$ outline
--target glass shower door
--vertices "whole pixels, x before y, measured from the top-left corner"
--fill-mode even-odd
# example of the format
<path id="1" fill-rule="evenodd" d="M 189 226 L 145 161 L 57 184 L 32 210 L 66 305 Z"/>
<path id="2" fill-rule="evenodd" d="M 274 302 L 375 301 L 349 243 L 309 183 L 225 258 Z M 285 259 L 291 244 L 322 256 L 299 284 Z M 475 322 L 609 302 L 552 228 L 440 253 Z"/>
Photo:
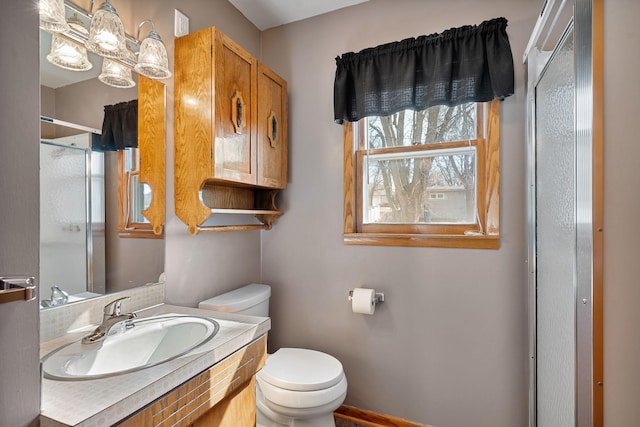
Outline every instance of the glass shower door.
<path id="1" fill-rule="evenodd" d="M 41 300 L 50 298 L 50 286 L 58 286 L 69 294 L 75 294 L 86 291 L 88 276 L 88 213 L 89 182 L 87 178 L 87 150 L 83 148 L 56 144 L 42 141 L 40 153 L 40 280 Z"/>
<path id="2" fill-rule="evenodd" d="M 535 169 L 536 249 L 536 305 L 537 335 L 536 341 L 537 359 L 536 415 L 538 427 L 576 426 L 576 204 L 576 150 L 574 48 L 573 29 L 571 28 L 556 48 L 535 88 L 535 122 L 536 130 Z"/>

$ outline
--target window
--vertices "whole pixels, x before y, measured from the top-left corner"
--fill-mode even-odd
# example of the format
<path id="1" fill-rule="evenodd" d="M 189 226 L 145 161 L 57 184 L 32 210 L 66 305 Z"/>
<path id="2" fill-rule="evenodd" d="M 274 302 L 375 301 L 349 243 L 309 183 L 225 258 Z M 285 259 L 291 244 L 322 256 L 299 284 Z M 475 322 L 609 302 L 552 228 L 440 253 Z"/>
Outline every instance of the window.
<path id="1" fill-rule="evenodd" d="M 507 19 L 500 17 L 474 25 L 452 28 L 441 33 L 410 38 L 344 54 L 336 58 L 336 71 L 334 83 L 334 120 L 344 126 L 344 240 L 348 244 L 477 248 L 499 248 L 499 147 L 500 101 L 514 93 L 514 72 L 512 55 L 507 33 Z"/>
<path id="2" fill-rule="evenodd" d="M 499 126 L 500 104 L 498 99 L 487 103 L 465 103 L 453 107 L 434 106 L 422 111 L 404 111 L 385 117 L 376 116 L 344 123 L 345 173 L 344 241 L 348 244 L 490 248 L 499 248 Z"/>
<path id="3" fill-rule="evenodd" d="M 158 235 L 153 233 L 153 228 L 149 221 L 144 215 L 144 210 L 150 206 L 152 194 L 150 187 L 146 184 L 140 182 L 139 177 L 140 163 L 139 148 L 127 147 L 118 151 L 118 169 L 119 173 L 118 180 L 119 229 L 119 237 L 138 237 L 163 238 L 162 234 Z"/>

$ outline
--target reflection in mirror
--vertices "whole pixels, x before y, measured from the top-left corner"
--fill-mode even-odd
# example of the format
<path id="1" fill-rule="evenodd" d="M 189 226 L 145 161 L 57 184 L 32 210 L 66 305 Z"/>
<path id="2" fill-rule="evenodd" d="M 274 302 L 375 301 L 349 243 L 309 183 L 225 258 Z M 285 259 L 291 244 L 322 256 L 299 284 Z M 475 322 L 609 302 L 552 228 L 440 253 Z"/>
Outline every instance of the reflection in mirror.
<path id="1" fill-rule="evenodd" d="M 149 207 L 151 200 L 151 189 L 147 184 L 140 182 L 139 175 L 139 151 L 132 148 L 127 148 L 121 154 L 125 159 L 124 173 L 126 174 L 128 183 L 126 190 L 128 195 L 129 205 L 126 213 L 127 223 L 127 227 L 129 228 L 138 224 L 150 224 L 149 220 L 145 218 L 142 212 Z"/>
<path id="2" fill-rule="evenodd" d="M 153 234 L 153 229 L 149 220 L 142 213 L 150 207 L 152 196 L 152 192 L 151 187 L 140 180 L 140 149 L 128 147 L 123 150 L 118 151 L 119 187 L 119 192 L 123 195 L 119 198 L 120 202 L 119 213 L 120 213 L 119 226 L 119 232 L 122 237 L 162 237 L 162 235 L 157 236 Z"/>
<path id="3" fill-rule="evenodd" d="M 47 133 L 42 135 L 40 146 L 40 284 L 50 284 L 51 296 L 41 295 L 42 307 L 48 307 L 102 294 L 105 290 L 105 227 L 104 154 L 91 149 L 92 139 L 100 136 L 94 131 L 49 125 Z"/>
<path id="4" fill-rule="evenodd" d="M 39 281 L 41 301 L 53 300 L 52 294 L 64 297 L 55 299 L 72 301 L 94 295 L 119 291 L 157 281 L 164 268 L 164 239 L 120 238 L 119 231 L 118 151 L 98 152 L 90 148 L 92 139 L 101 132 L 105 106 L 150 96 L 158 97 L 156 104 L 164 111 L 164 85 L 158 95 L 138 94 L 138 76 L 134 73 L 135 87 L 124 90 L 107 86 L 94 77 L 100 72 L 102 59 L 90 53 L 88 58 L 94 65 L 90 72 L 77 72 L 55 67 L 45 59 L 51 47 L 45 42 L 51 35 L 41 30 L 41 115 L 55 119 L 67 126 L 41 122 L 41 160 L 48 159 L 51 164 L 42 166 L 41 214 L 64 219 L 51 219 L 55 229 L 41 232 L 41 269 Z M 154 137 L 161 140 L 162 162 L 154 166 L 154 178 L 164 184 L 164 116 L 156 123 L 146 124 L 155 131 Z M 137 207 L 148 209 L 150 192 L 141 190 L 133 200 Z M 152 204 L 162 203 L 161 216 L 164 220 L 164 187 L 157 199 L 153 189 L 151 196 Z M 140 209 L 132 209 L 131 220 L 139 221 Z M 60 176 L 56 178 L 46 178 L 53 168 Z M 66 195 L 63 191 L 75 190 L 76 195 Z M 46 226 L 48 220 L 42 220 L 42 227 Z M 102 199 L 102 208 L 96 207 Z M 53 287 L 57 287 L 63 293 L 58 293 Z"/>

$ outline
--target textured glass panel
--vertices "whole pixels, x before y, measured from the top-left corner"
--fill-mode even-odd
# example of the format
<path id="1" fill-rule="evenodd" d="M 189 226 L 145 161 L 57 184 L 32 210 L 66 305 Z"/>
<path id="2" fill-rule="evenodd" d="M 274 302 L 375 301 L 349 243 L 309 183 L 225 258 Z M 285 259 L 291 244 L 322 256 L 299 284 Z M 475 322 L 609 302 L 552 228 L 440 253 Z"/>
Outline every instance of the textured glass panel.
<path id="1" fill-rule="evenodd" d="M 536 204 L 537 226 L 537 417 L 539 426 L 575 426 L 575 258 L 576 254 L 575 195 L 575 150 L 573 37 L 572 32 L 557 50 L 536 89 Z"/>
<path id="2" fill-rule="evenodd" d="M 86 153 L 84 149 L 52 145 L 41 143 L 40 164 L 40 202 L 41 206 L 40 231 L 40 286 L 45 299 L 50 297 L 50 287 L 56 285 L 70 294 L 86 291 L 87 281 L 87 177 Z"/>

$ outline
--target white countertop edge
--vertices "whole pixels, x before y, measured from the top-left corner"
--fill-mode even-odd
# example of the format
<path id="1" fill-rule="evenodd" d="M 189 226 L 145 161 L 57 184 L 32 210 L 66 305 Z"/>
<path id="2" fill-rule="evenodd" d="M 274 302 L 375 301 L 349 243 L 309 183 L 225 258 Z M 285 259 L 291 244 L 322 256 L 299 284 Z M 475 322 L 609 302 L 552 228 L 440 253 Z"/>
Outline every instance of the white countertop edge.
<path id="1" fill-rule="evenodd" d="M 94 427 L 109 426 L 124 419 L 158 398 L 212 366 L 269 331 L 270 325 L 270 318 L 232 314 L 164 304 L 137 312 L 139 317 L 145 317 L 172 313 L 202 316 L 216 319 L 221 327 L 220 332 L 210 341 L 184 356 L 153 367 L 130 373 L 101 379 L 77 381 L 59 381 L 42 378 L 41 427 L 57 426 L 61 423 L 72 426 Z M 93 330 L 95 325 L 40 344 L 41 357 L 59 346 L 78 339 L 87 334 L 87 330 Z"/>

